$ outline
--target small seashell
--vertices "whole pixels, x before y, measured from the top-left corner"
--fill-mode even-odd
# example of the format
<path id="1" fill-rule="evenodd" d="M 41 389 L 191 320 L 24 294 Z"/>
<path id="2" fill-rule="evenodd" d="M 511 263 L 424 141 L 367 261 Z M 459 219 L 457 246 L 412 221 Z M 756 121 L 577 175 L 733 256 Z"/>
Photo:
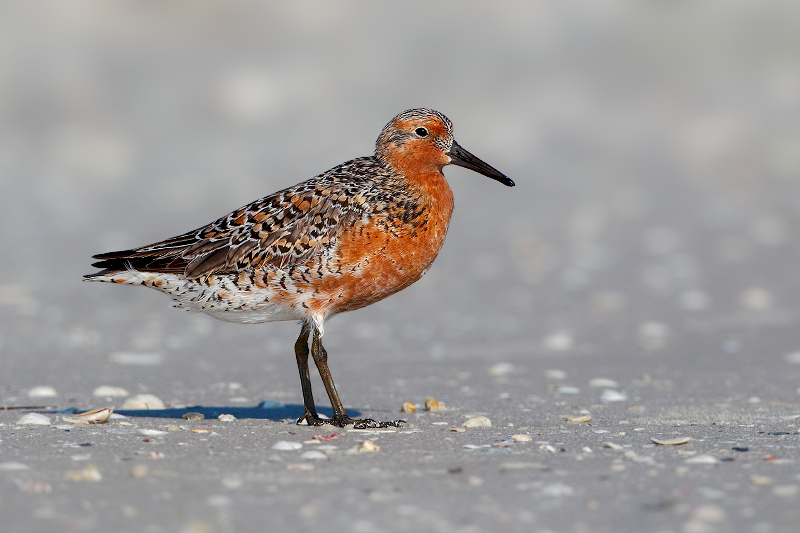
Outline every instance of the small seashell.
<path id="1" fill-rule="evenodd" d="M 51 420 L 46 416 L 39 413 L 27 413 L 17 420 L 17 425 L 51 425 Z"/>
<path id="2" fill-rule="evenodd" d="M 321 451 L 316 450 L 312 450 L 303 453 L 300 457 L 301 459 L 306 460 L 312 461 L 317 460 L 327 460 L 329 459 L 328 455 Z"/>
<path id="3" fill-rule="evenodd" d="M 149 470 L 147 466 L 143 464 L 139 464 L 134 466 L 131 470 L 131 476 L 135 478 L 143 478 L 148 476 Z"/>
<path id="4" fill-rule="evenodd" d="M 463 428 L 452 427 L 448 430 L 451 432 L 465 432 L 465 429 Z"/>
<path id="5" fill-rule="evenodd" d="M 28 397 L 33 398 L 56 397 L 58 392 L 51 386 L 35 386 L 27 391 Z"/>
<path id="6" fill-rule="evenodd" d="M 169 433 L 166 431 L 157 430 L 149 429 L 140 429 L 139 428 L 138 433 L 144 436 L 157 436 L 166 435 Z"/>
<path id="7" fill-rule="evenodd" d="M 270 447 L 275 450 L 287 451 L 291 451 L 298 450 L 302 448 L 302 443 L 293 441 L 285 441 L 281 440 L 283 441 L 278 441 Z"/>
<path id="8" fill-rule="evenodd" d="M 576 387 L 572 386 L 557 386 L 556 391 L 561 394 L 580 394 L 580 389 Z"/>
<path id="9" fill-rule="evenodd" d="M 571 423 L 577 423 L 590 422 L 592 419 L 591 415 L 586 414 L 582 415 L 566 415 L 564 419 Z"/>
<path id="10" fill-rule="evenodd" d="M 74 481 L 102 481 L 102 476 L 99 470 L 93 465 L 90 465 L 85 468 L 81 470 L 74 471 L 68 472 L 65 476 L 67 480 Z"/>
<path id="11" fill-rule="evenodd" d="M 151 451 L 153 452 L 148 452 L 145 457 L 149 459 L 162 459 L 166 456 L 163 452 L 157 451 Z"/>
<path id="12" fill-rule="evenodd" d="M 186 420 L 202 420 L 206 417 L 201 413 L 197 412 L 189 412 L 182 415 L 182 418 Z"/>
<path id="13" fill-rule="evenodd" d="M 123 410 L 157 410 L 166 409 L 164 402 L 156 396 L 151 394 L 139 394 L 126 400 L 122 407 Z"/>
<path id="14" fill-rule="evenodd" d="M 496 377 L 500 377 L 508 375 L 515 371 L 515 367 L 513 364 L 506 362 L 501 362 L 494 365 L 489 368 L 489 374 Z"/>
<path id="15" fill-rule="evenodd" d="M 435 398 L 429 397 L 425 403 L 425 410 L 432 412 L 439 412 L 445 410 L 445 404 L 436 400 Z"/>
<path id="16" fill-rule="evenodd" d="M 412 402 L 404 402 L 401 408 L 401 412 L 405 412 L 412 413 L 416 411 L 416 407 L 414 403 Z"/>
<path id="17" fill-rule="evenodd" d="M 380 446 L 369 439 L 365 439 L 361 444 L 358 449 L 360 453 L 367 453 L 376 452 L 380 451 Z"/>
<path id="18" fill-rule="evenodd" d="M 210 433 L 210 430 L 206 429 L 192 429 L 192 432 L 197 433 Z"/>
<path id="19" fill-rule="evenodd" d="M 627 394 L 611 389 L 605 389 L 601 395 L 599 399 L 603 402 L 612 402 L 627 401 L 628 399 Z"/>
<path id="20" fill-rule="evenodd" d="M 479 427 L 491 427 L 491 423 L 490 419 L 484 416 L 476 416 L 468 418 L 462 425 L 462 426 L 466 428 Z"/>
<path id="21" fill-rule="evenodd" d="M 236 420 L 235 416 L 231 414 L 222 414 L 218 416 L 218 419 L 223 422 L 231 422 L 235 420 Z"/>
<path id="22" fill-rule="evenodd" d="M 94 397 L 125 397 L 129 396 L 129 392 L 125 389 L 120 387 L 110 386 L 100 386 L 94 389 L 93 394 Z"/>
<path id="23" fill-rule="evenodd" d="M 719 460 L 715 457 L 707 454 L 701 454 L 689 458 L 684 461 L 688 464 L 718 464 Z"/>
<path id="24" fill-rule="evenodd" d="M 612 442 L 605 442 L 603 445 L 604 448 L 606 448 L 619 451 L 623 449 L 623 447 L 622 446 Z"/>
<path id="25" fill-rule="evenodd" d="M 687 443 L 693 439 L 690 437 L 679 437 L 667 439 L 658 439 L 654 437 L 650 437 L 652 442 L 658 445 L 669 445 L 673 446 L 682 445 Z"/>
<path id="26" fill-rule="evenodd" d="M 105 408 L 97 409 L 78 414 L 74 418 L 68 417 L 62 417 L 63 420 L 68 423 L 78 425 L 101 424 L 108 422 L 110 416 L 113 411 L 114 407 L 107 407 Z"/>
<path id="27" fill-rule="evenodd" d="M 524 434 L 515 434 L 517 435 L 512 435 L 511 439 L 512 438 L 519 442 L 530 442 L 532 439 L 532 437 L 528 435 Z"/>

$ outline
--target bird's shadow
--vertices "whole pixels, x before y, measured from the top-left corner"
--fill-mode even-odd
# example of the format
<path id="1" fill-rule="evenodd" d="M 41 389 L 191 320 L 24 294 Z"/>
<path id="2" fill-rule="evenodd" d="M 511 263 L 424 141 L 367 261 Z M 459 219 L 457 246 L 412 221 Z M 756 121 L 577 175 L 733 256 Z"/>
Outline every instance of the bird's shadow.
<path id="1" fill-rule="evenodd" d="M 201 413 L 205 419 L 215 419 L 224 414 L 234 415 L 238 419 L 262 419 L 273 420 L 298 419 L 306 411 L 303 404 L 286 404 L 265 401 L 255 406 L 204 406 L 196 405 L 188 407 L 147 410 L 114 410 L 115 413 L 128 417 L 167 418 L 181 419 L 188 413 Z M 333 418 L 333 409 L 325 407 L 317 407 L 317 412 L 329 418 Z M 347 414 L 358 416 L 362 413 L 355 409 L 350 409 Z"/>

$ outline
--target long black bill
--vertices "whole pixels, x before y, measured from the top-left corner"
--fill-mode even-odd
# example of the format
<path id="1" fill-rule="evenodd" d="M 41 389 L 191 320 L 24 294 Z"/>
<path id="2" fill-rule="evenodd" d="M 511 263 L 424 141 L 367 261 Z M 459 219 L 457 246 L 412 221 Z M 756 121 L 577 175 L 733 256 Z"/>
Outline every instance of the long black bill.
<path id="1" fill-rule="evenodd" d="M 498 181 L 503 184 L 510 187 L 515 186 L 515 182 L 499 171 L 481 160 L 463 148 L 454 140 L 451 149 L 447 154 L 451 159 L 450 163 L 459 166 L 472 170 Z"/>

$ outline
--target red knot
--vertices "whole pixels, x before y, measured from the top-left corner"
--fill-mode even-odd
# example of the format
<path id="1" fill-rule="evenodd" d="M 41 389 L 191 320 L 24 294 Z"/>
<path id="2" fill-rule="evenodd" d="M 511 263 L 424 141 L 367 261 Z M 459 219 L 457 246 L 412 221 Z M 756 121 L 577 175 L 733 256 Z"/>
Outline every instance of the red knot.
<path id="1" fill-rule="evenodd" d="M 171 295 L 177 307 L 207 314 L 225 321 L 245 323 L 292 320 L 301 321 L 301 332 L 294 346 L 306 410 L 297 423 L 346 425 L 353 424 L 358 428 L 395 426 L 403 421 L 383 422 L 349 419 L 339 398 L 327 364 L 327 354 L 321 342 L 325 320 L 339 313 L 359 309 L 381 300 L 411 285 L 426 273 L 442 247 L 453 210 L 453 194 L 441 170 L 449 164 L 465 167 L 512 187 L 512 180 L 461 147 L 453 138 L 451 120 L 431 109 L 412 109 L 399 114 L 384 127 L 377 140 L 375 155 L 350 160 L 312 179 L 264 197 L 198 229 L 148 246 L 94 256 L 101 271 L 84 277 L 88 280 L 148 286 Z M 314 359 L 333 407 L 333 420 L 321 419 L 316 411 L 309 378 L 308 354 Z"/>

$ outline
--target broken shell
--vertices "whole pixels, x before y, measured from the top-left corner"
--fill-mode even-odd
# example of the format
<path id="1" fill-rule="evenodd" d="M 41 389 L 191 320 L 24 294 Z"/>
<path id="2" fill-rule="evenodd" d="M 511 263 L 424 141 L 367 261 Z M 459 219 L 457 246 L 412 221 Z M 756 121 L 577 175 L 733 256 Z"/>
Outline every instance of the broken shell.
<path id="1" fill-rule="evenodd" d="M 691 464 L 718 464 L 719 460 L 715 457 L 707 454 L 702 454 L 688 458 L 685 462 Z"/>
<path id="2" fill-rule="evenodd" d="M 612 442 L 605 442 L 603 445 L 604 448 L 606 448 L 614 450 L 622 450 L 623 448 L 622 446 Z"/>
<path id="3" fill-rule="evenodd" d="M 157 436 L 166 435 L 169 433 L 165 431 L 164 431 L 149 429 L 140 429 L 139 428 L 138 433 L 144 436 Z"/>
<path id="4" fill-rule="evenodd" d="M 120 387 L 110 386 L 100 386 L 95 388 L 93 392 L 93 396 L 98 397 L 125 397 L 129 396 L 129 392 L 125 389 Z"/>
<path id="5" fill-rule="evenodd" d="M 490 419 L 484 416 L 476 416 L 468 418 L 462 425 L 462 426 L 466 428 L 477 427 L 491 427 L 491 423 Z"/>
<path id="6" fill-rule="evenodd" d="M 39 413 L 27 413 L 20 418 L 17 422 L 18 425 L 51 425 L 51 420 L 46 416 Z"/>
<path id="7" fill-rule="evenodd" d="M 53 397 L 57 396 L 56 390 L 51 386 L 37 386 L 32 388 L 27 391 L 27 395 L 32 398 L 47 397 Z"/>
<path id="8" fill-rule="evenodd" d="M 380 451 L 380 446 L 369 439 L 365 439 L 361 444 L 359 448 L 359 452 L 365 453 L 376 452 Z"/>
<path id="9" fill-rule="evenodd" d="M 279 441 L 274 444 L 271 448 L 275 450 L 288 451 L 298 450 L 302 448 L 302 443 L 298 442 L 290 441 Z"/>
<path id="10" fill-rule="evenodd" d="M 155 410 L 166 409 L 164 402 L 156 396 L 151 394 L 139 394 L 126 400 L 122 407 L 123 410 Z"/>
<path id="11" fill-rule="evenodd" d="M 67 480 L 74 481 L 98 481 L 102 480 L 102 476 L 99 470 L 93 465 L 90 465 L 85 468 L 81 470 L 74 471 L 68 472 L 65 476 Z"/>
<path id="12" fill-rule="evenodd" d="M 201 413 L 197 412 L 189 412 L 182 415 L 182 418 L 186 420 L 202 420 L 206 417 Z"/>
<path id="13" fill-rule="evenodd" d="M 75 415 L 75 417 L 61 417 L 66 422 L 77 425 L 102 424 L 108 422 L 110 416 L 114 409 L 113 405 L 112 407 L 108 407 L 89 411 Z"/>
<path id="14" fill-rule="evenodd" d="M 532 440 L 532 437 L 528 435 L 522 434 L 517 434 L 510 437 L 517 441 L 522 442 L 528 442 Z"/>
<path id="15" fill-rule="evenodd" d="M 607 388 L 614 389 L 618 387 L 618 383 L 612 379 L 602 378 L 595 378 L 591 379 L 588 383 L 590 387 Z"/>
<path id="16" fill-rule="evenodd" d="M 162 459 L 166 456 L 163 452 L 157 451 L 154 451 L 147 453 L 145 457 L 149 459 Z"/>
<path id="17" fill-rule="evenodd" d="M 401 408 L 401 412 L 405 412 L 412 413 L 416 411 L 416 407 L 414 403 L 412 402 L 404 402 Z"/>
<path id="18" fill-rule="evenodd" d="M 615 390 L 606 388 L 600 396 L 600 400 L 603 402 L 612 402 L 627 401 L 628 399 L 627 394 Z"/>
<path id="19" fill-rule="evenodd" d="M 432 412 L 437 412 L 445 410 L 445 404 L 434 399 L 436 398 L 430 397 L 425 401 L 425 410 Z"/>
<path id="20" fill-rule="evenodd" d="M 313 450 L 302 453 L 300 457 L 301 459 L 313 461 L 314 460 L 327 460 L 329 459 L 328 455 L 321 451 L 316 450 Z"/>
<path id="21" fill-rule="evenodd" d="M 234 415 L 230 414 L 222 414 L 218 416 L 218 419 L 223 422 L 231 422 L 235 420 L 236 419 Z"/>
<path id="22" fill-rule="evenodd" d="M 591 415 L 586 414 L 582 415 L 566 415 L 564 419 L 571 423 L 577 423 L 590 422 L 592 419 Z"/>
<path id="23" fill-rule="evenodd" d="M 681 445 L 685 444 L 692 440 L 691 437 L 679 437 L 668 439 L 658 439 L 654 437 L 650 437 L 652 442 L 658 445 L 670 445 L 674 446 Z"/>

